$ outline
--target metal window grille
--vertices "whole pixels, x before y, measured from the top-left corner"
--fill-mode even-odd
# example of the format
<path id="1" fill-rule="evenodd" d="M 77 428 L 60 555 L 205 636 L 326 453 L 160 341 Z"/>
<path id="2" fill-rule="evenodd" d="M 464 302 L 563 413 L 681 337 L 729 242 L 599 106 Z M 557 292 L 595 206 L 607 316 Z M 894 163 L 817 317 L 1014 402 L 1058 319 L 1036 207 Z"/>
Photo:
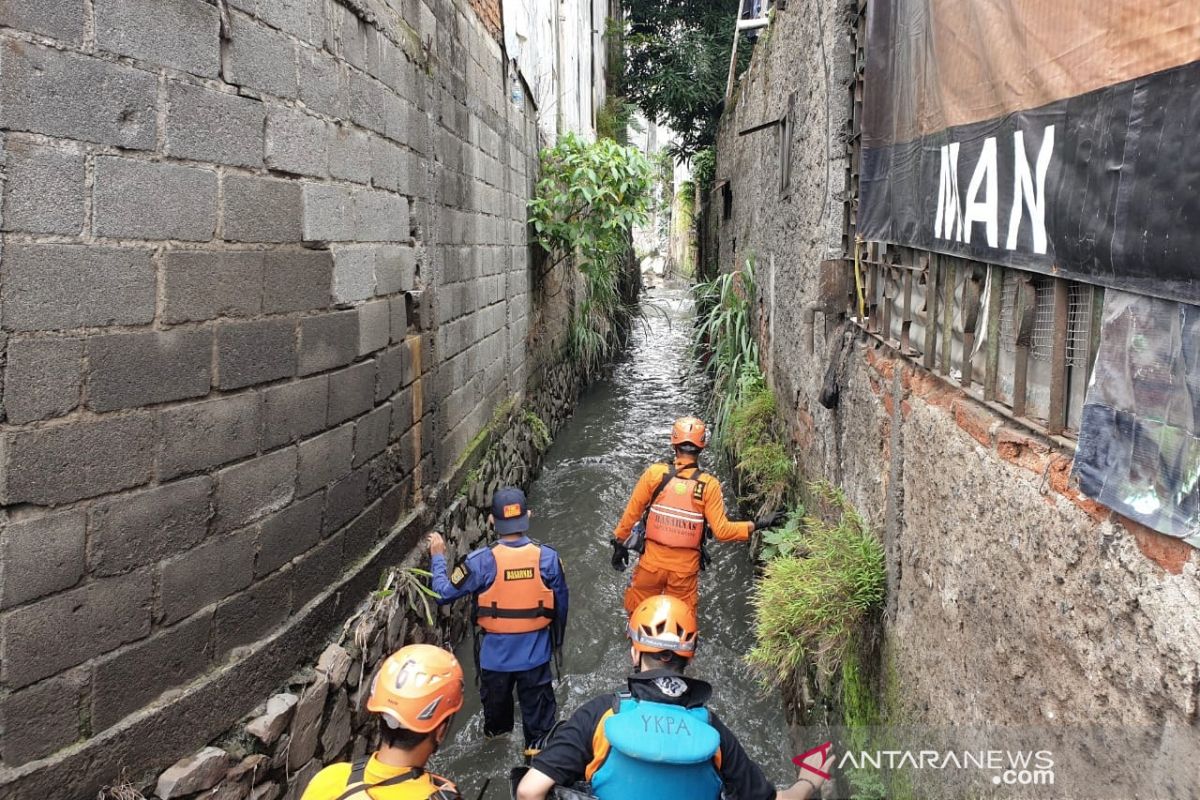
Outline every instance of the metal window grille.
<path id="1" fill-rule="evenodd" d="M 1017 333 L 1016 324 L 1017 289 L 1018 279 L 1015 273 L 1006 270 L 1003 275 L 1000 320 L 1000 342 L 1005 351 L 1010 352 L 1015 350 Z"/>
<path id="2" fill-rule="evenodd" d="M 1054 290 L 1053 279 L 1048 277 L 1039 275 L 1034 278 L 1034 285 L 1036 293 L 1036 299 L 1033 338 L 1032 357 L 1039 360 L 1049 362 L 1052 357 L 1054 332 Z"/>
<path id="3" fill-rule="evenodd" d="M 1069 367 L 1086 369 L 1090 366 L 1091 332 L 1093 318 L 1094 288 L 1086 284 L 1072 283 L 1069 288 L 1068 340 L 1067 363 Z"/>

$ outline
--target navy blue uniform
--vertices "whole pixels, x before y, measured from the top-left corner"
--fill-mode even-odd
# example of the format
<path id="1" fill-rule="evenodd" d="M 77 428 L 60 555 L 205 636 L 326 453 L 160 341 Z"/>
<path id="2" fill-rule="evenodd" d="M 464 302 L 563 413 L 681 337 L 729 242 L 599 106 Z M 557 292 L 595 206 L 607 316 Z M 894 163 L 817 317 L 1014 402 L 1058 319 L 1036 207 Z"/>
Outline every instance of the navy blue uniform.
<path id="1" fill-rule="evenodd" d="M 541 549 L 539 564 L 542 580 L 554 592 L 556 617 L 550 626 L 534 632 L 513 634 L 477 632 L 482 638 L 480 646 L 481 697 L 484 709 L 484 733 L 490 736 L 510 732 L 513 727 L 512 693 L 515 687 L 521 705 L 524 736 L 527 745 L 548 732 L 556 720 L 557 708 L 553 690 L 550 666 L 554 645 L 562 642 L 568 613 L 568 590 L 561 562 L 556 551 L 548 545 L 538 545 Z M 439 604 L 445 604 L 469 595 L 473 597 L 488 589 L 496 578 L 496 561 L 490 548 L 481 548 L 472 552 L 456 566 L 453 576 L 449 575 L 445 555 L 433 555 L 432 560 L 432 589 L 440 595 Z M 509 541 L 501 540 L 497 546 L 521 547 L 530 543 L 529 537 L 523 536 Z"/>

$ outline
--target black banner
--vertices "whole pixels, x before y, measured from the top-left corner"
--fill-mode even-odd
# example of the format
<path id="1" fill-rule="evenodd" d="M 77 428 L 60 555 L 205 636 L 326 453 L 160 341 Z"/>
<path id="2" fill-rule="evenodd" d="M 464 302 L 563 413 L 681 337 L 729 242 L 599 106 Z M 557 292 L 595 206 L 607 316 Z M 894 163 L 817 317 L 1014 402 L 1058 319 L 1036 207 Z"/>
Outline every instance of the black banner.
<path id="1" fill-rule="evenodd" d="M 1009 63 L 979 65 L 989 53 L 972 60 L 961 45 L 941 64 L 936 46 L 917 59 L 918 46 L 894 39 L 916 6 L 931 15 L 924 24 L 937 28 L 940 0 L 901 0 L 870 5 L 868 14 L 880 10 L 870 24 L 858 232 L 860 237 L 1032 270 L 1200 305 L 1200 60 L 985 119 L 970 119 L 974 112 L 988 113 L 1078 89 L 1078 75 L 1061 72 L 1068 65 L 1046 58 L 1020 73 Z M 1052 77 L 1014 97 L 1013 77 L 1040 72 Z M 1152 53 L 1135 52 L 1118 66 L 1129 69 L 1156 62 Z M 996 51 L 1011 61 L 1023 51 L 1024 42 L 996 45 Z M 965 83 L 988 69 L 997 73 L 995 87 Z M 1103 82 L 1104 69 L 1092 62 L 1079 68 L 1099 75 L 1089 85 Z"/>

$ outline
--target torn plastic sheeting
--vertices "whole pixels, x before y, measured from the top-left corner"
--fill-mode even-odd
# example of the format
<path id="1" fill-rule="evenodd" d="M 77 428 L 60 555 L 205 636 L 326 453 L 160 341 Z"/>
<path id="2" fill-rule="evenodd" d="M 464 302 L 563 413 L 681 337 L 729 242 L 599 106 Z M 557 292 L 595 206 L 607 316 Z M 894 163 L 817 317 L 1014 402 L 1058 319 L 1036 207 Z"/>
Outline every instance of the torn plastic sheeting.
<path id="1" fill-rule="evenodd" d="M 1200 312 L 1198 306 L 1112 291 L 1106 294 L 1103 326 L 1097 361 L 1084 406 L 1074 470 L 1083 494 L 1153 529 L 1200 547 Z"/>

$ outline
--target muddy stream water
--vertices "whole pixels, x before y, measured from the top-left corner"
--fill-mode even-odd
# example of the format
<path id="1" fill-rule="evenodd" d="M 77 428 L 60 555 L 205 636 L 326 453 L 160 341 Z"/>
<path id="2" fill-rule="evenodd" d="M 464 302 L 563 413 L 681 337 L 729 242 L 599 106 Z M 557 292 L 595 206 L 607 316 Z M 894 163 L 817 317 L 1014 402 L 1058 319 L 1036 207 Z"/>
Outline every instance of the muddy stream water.
<path id="1" fill-rule="evenodd" d="M 580 400 L 576 412 L 555 438 L 541 473 L 527 494 L 533 515 L 531 536 L 558 549 L 565 565 L 571 597 L 562 679 L 557 688 L 560 718 L 565 718 L 588 698 L 623 688 L 630 665 L 621 599 L 630 572 L 617 573 L 610 567 L 610 535 L 640 474 L 651 461 L 668 458 L 670 425 L 675 417 L 703 411 L 704 383 L 691 375 L 689 353 L 694 307 L 685 291 L 657 290 L 644 296 L 647 320 L 607 379 L 594 383 Z M 713 562 L 701 578 L 700 649 L 688 673 L 715 685 L 713 708 L 738 736 L 749 754 L 777 785 L 794 781 L 787 727 L 777 693 L 764 693 L 749 674 L 741 658 L 753 642 L 752 615 L 748 592 L 754 575 L 747 544 L 710 544 Z M 467 674 L 467 699 L 451 735 L 430 767 L 456 781 L 464 797 L 473 800 L 491 777 L 484 798 L 509 798 L 508 771 L 521 762 L 522 741 L 518 723 L 513 734 L 486 741 L 482 734 L 482 719 L 469 638 L 457 650 Z M 704 466 L 721 474 L 713 462 Z"/>

